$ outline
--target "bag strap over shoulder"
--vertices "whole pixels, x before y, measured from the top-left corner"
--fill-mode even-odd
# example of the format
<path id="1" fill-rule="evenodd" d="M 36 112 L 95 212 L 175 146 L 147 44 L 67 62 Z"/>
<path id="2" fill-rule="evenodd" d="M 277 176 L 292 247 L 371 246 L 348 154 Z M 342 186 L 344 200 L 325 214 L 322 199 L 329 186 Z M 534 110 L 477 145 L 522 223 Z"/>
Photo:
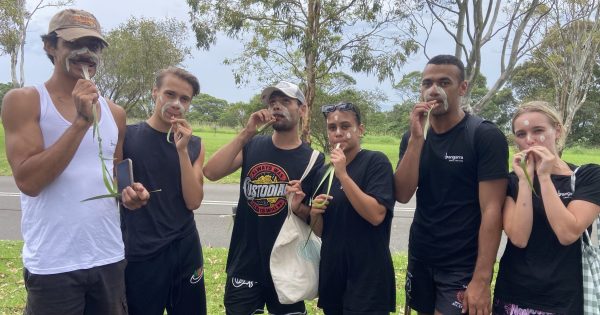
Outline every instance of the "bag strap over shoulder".
<path id="1" fill-rule="evenodd" d="M 313 149 L 312 153 L 306 168 L 303 173 L 300 179 L 300 181 L 304 180 L 304 179 L 308 174 L 313 167 L 319 155 L 319 151 Z M 288 209 L 288 216 L 292 214 L 292 210 L 290 206 L 292 203 L 294 195 L 293 194 L 289 194 L 287 195 Z"/>
<path id="2" fill-rule="evenodd" d="M 313 150 L 309 162 L 300 179 L 301 182 L 308 174 L 314 165 L 319 155 L 319 151 L 315 150 Z"/>
<path id="3" fill-rule="evenodd" d="M 581 168 L 580 167 L 579 165 L 573 172 L 570 179 L 570 184 L 572 192 L 573 194 L 575 191 L 576 175 L 577 171 Z M 600 249 L 600 216 L 598 217 L 597 217 L 595 221 L 596 225 L 596 232 L 597 236 L 598 246 Z M 592 245 L 591 238 L 587 229 L 587 227 L 584 232 L 584 234 L 587 238 L 589 244 Z"/>

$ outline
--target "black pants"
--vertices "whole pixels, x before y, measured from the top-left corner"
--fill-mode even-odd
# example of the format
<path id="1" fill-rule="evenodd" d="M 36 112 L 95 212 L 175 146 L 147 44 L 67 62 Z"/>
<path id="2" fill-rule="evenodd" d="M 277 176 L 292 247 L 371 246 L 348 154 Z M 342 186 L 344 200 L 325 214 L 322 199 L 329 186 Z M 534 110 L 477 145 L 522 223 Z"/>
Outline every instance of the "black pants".
<path id="1" fill-rule="evenodd" d="M 165 308 L 169 314 L 194 315 L 206 315 L 206 298 L 200 241 L 196 230 L 191 234 L 179 240 L 174 241 L 151 258 L 141 261 L 129 261 L 125 272 L 126 289 L 130 315 L 163 315 Z"/>
<path id="2" fill-rule="evenodd" d="M 33 274 L 24 268 L 24 280 L 27 293 L 27 300 L 24 315 L 35 315 L 39 314 L 48 315 L 103 315 L 107 314 L 122 315 L 127 315 L 127 304 L 125 298 L 125 288 L 123 278 L 126 262 L 123 260 L 119 262 L 92 268 L 56 274 L 44 275 Z"/>

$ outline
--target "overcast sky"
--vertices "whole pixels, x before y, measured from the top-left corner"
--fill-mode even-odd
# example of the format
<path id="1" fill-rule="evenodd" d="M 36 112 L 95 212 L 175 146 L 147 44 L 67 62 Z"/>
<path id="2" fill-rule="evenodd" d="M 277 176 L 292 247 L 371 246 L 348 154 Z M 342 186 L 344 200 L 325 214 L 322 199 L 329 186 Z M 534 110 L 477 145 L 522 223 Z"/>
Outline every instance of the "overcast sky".
<path id="1" fill-rule="evenodd" d="M 242 46 L 237 42 L 228 39 L 224 36 L 218 39 L 217 44 L 208 51 L 199 50 L 195 49 L 195 40 L 190 31 L 189 45 L 192 49 L 192 57 L 185 60 L 183 66 L 199 78 L 201 85 L 201 92 L 232 102 L 241 101 L 247 101 L 254 95 L 259 93 L 263 86 L 255 81 L 246 86 L 236 86 L 233 79 L 232 66 L 227 66 L 222 63 L 223 59 L 237 56 L 241 52 Z M 189 22 L 188 6 L 185 0 L 171 0 L 167 1 L 151 0 L 76 0 L 74 8 L 84 9 L 94 14 L 99 21 L 105 33 L 123 23 L 131 16 L 162 19 L 167 17 Z M 43 52 L 40 35 L 47 32 L 48 23 L 51 18 L 60 9 L 46 8 L 36 13 L 29 26 L 27 36 L 27 43 L 25 47 L 25 85 L 31 85 L 38 84 L 48 79 L 51 75 L 52 65 Z M 394 104 L 399 102 L 400 98 L 393 90 L 389 81 L 380 82 L 373 76 L 350 73 L 357 79 L 357 89 L 368 90 L 381 89 L 389 99 L 385 104 L 381 104 L 384 109 L 388 109 Z M 427 61 L 420 51 L 416 56 L 412 57 L 401 73 L 396 74 L 396 78 L 401 78 L 402 74 L 422 69 Z M 10 82 L 10 61 L 8 56 L 0 56 L 0 82 Z M 448 53 L 452 54 L 454 45 L 446 38 L 443 43 L 434 45 L 434 49 L 429 51 L 430 55 L 441 53 Z M 497 76 L 497 66 L 493 66 L 497 61 L 490 63 L 484 62 L 484 74 L 490 76 Z M 29 0 L 27 4 L 32 5 L 35 1 Z"/>

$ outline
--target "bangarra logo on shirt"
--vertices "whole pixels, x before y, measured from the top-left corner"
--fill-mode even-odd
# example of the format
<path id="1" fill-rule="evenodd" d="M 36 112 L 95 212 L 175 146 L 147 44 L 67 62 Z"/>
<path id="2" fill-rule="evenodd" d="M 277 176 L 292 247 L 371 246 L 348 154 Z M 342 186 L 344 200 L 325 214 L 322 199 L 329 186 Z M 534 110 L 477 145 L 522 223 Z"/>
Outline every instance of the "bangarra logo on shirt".
<path id="1" fill-rule="evenodd" d="M 253 166 L 249 171 L 244 181 L 243 188 L 248 205 L 252 208 L 257 215 L 262 216 L 274 215 L 280 212 L 287 204 L 285 193 L 285 189 L 289 179 L 288 175 L 284 169 L 276 164 L 268 163 L 260 163 Z"/>

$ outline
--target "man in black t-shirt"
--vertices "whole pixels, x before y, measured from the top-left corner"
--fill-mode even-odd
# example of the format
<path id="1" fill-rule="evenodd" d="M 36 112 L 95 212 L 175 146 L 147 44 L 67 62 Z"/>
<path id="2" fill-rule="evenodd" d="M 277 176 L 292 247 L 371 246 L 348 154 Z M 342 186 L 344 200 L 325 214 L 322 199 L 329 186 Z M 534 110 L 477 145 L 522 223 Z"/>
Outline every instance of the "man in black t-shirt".
<path id="1" fill-rule="evenodd" d="M 200 92 L 197 78 L 183 69 L 172 67 L 160 71 L 151 94 L 155 105 L 153 115 L 146 121 L 127 127 L 124 143 L 123 156 L 132 160 L 134 178 L 153 190 L 161 189 L 152 195 L 147 205 L 136 211 L 120 210 L 126 258 L 128 262 L 125 272 L 127 301 L 130 315 L 163 315 L 165 308 L 169 314 L 206 314 L 206 305 L 202 250 L 192 211 L 200 207 L 203 197 L 203 177 L 204 145 L 198 137 L 192 135 L 191 127 L 184 117 L 194 97 Z"/>
<path id="2" fill-rule="evenodd" d="M 271 251 L 287 213 L 286 187 L 289 181 L 300 179 L 306 168 L 313 150 L 300 139 L 298 131 L 300 118 L 306 113 L 307 108 L 304 96 L 296 85 L 283 81 L 262 91 L 261 99 L 267 108 L 256 112 L 251 115 L 245 128 L 229 143 L 216 152 L 206 164 L 203 171 L 207 178 L 214 181 L 224 177 L 241 167 L 240 193 L 227 262 L 227 279 L 224 302 L 227 314 L 242 315 L 263 313 L 265 304 L 270 314 L 305 314 L 306 310 L 303 302 L 286 305 L 279 303 L 270 273 L 269 262 Z M 310 197 L 316 171 L 323 165 L 324 158 L 321 153 L 312 169 L 302 183 L 303 190 Z M 259 125 L 271 124 L 275 132 L 270 136 L 255 136 Z M 310 210 L 307 206 L 303 205 L 294 210 L 297 216 L 308 219 Z"/>
<path id="3" fill-rule="evenodd" d="M 441 55 L 431 59 L 423 71 L 421 86 L 422 101 L 416 104 L 411 114 L 410 130 L 403 136 L 400 147 L 400 159 L 395 175 L 395 189 L 396 201 L 407 203 L 417 191 L 417 204 L 409 238 L 409 264 L 407 272 L 406 288 L 407 304 L 421 314 L 459 314 L 463 312 L 489 314 L 491 309 L 490 284 L 501 233 L 501 208 L 506 192 L 508 169 L 508 148 L 506 138 L 496 126 L 490 122 L 472 123 L 479 118 L 466 113 L 461 107 L 461 100 L 467 90 L 468 84 L 464 77 L 464 66 L 461 61 L 453 56 Z"/>

